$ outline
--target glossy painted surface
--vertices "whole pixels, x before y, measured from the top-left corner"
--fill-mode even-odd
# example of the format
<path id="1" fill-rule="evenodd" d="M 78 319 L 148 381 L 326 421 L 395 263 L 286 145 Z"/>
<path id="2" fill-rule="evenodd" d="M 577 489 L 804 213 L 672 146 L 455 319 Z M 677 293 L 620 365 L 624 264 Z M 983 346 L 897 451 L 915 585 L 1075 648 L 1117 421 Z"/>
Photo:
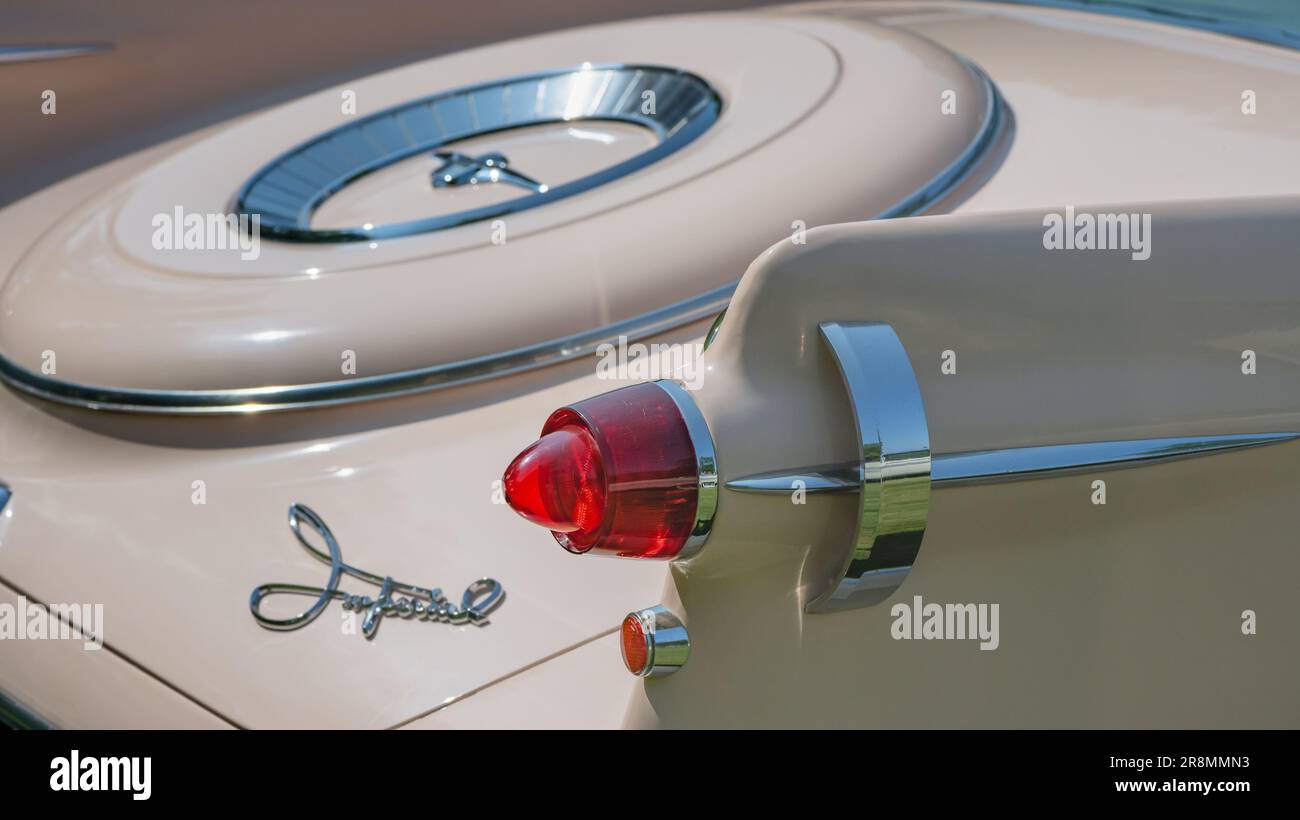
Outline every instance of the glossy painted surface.
<path id="1" fill-rule="evenodd" d="M 903 27 L 969 58 L 990 74 L 1016 114 L 1016 139 L 1000 172 L 961 206 L 960 211 L 987 211 L 1086 203 L 1291 194 L 1300 191 L 1300 170 L 1292 160 L 1300 148 L 1300 117 L 1291 101 L 1300 76 L 1298 51 L 1203 32 L 1101 14 L 1019 6 L 958 2 L 829 3 L 806 7 L 821 13 Z M 1255 91 L 1257 114 L 1242 114 L 1243 91 Z"/>
<path id="2" fill-rule="evenodd" d="M 22 258 L 0 292 L 0 353 L 18 367 L 40 373 L 45 350 L 57 351 L 59 381 L 113 388 L 200 390 L 341 382 L 474 359 L 606 325 L 705 293 L 735 280 L 758 248 L 789 232 L 796 219 L 808 225 L 871 216 L 904 201 L 959 155 L 978 133 L 984 110 L 980 81 L 951 55 L 905 33 L 814 19 L 708 16 L 585 29 L 483 48 L 386 72 L 348 84 L 368 112 L 428 94 L 436 86 L 454 87 L 585 62 L 667 65 L 698 73 L 724 96 L 723 116 L 707 132 L 672 157 L 607 186 L 505 218 L 429 234 L 339 247 L 262 241 L 257 259 L 242 259 L 240 250 L 183 251 L 155 249 L 158 215 L 224 213 L 240 183 L 275 154 L 343 121 L 337 88 L 234 123 L 109 189 L 66 216 Z M 946 88 L 958 88 L 973 105 L 956 117 L 942 117 L 929 101 Z M 725 215 L 726 230 L 691 241 L 701 214 Z M 355 354 L 355 374 L 340 367 L 345 350 Z M 842 134 L 840 146 L 825 145 L 826 133 Z M 884 76 L 909 78 L 906 83 L 875 81 Z"/>
<path id="3" fill-rule="evenodd" d="M 6 478 L 16 491 L 0 545 L 0 574 L 45 599 L 103 602 L 109 627 L 106 640 L 229 721 L 242 726 L 390 726 L 589 638 L 621 620 L 632 600 L 655 600 L 666 568 L 636 562 L 584 561 L 557 548 L 547 534 L 495 501 L 501 468 L 536 432 L 539 406 L 556 407 L 597 391 L 608 383 L 572 381 L 552 372 L 555 383 L 499 384 L 464 407 L 467 396 L 421 409 L 427 420 L 350 435 L 235 448 L 158 447 L 96 434 L 48 414 L 7 392 L 0 393 L 0 441 Z M 289 633 L 260 629 L 247 610 L 252 588 L 271 581 L 323 585 L 330 569 L 306 554 L 285 525 L 285 509 L 296 500 L 307 503 L 328 521 L 348 563 L 410 582 L 456 591 L 483 575 L 499 579 L 508 593 L 485 627 L 386 620 L 373 642 L 363 639 L 359 624 L 333 603 L 310 626 Z M 373 588 L 343 580 L 342 590 L 373 595 Z M 205 504 L 195 504 L 196 481 L 202 481 Z M 514 398 L 502 397 L 502 389 L 522 392 Z"/>
<path id="4" fill-rule="evenodd" d="M 108 648 L 86 649 L 82 640 L 48 640 L 0 639 L 0 669 L 4 670 L 1 693 L 56 727 L 76 727 L 100 729 L 191 728 L 213 729 L 230 728 L 228 723 Z M 7 585 L 0 584 L 0 604 L 9 608 L 34 603 Z M 28 623 L 43 619 L 47 633 L 51 630 L 49 614 L 28 616 Z M 115 626 L 106 614 L 103 627 L 110 632 Z M 89 599 L 81 601 L 57 601 L 51 603 L 92 603 Z"/>
<path id="5" fill-rule="evenodd" d="M 673 574 L 692 631 L 692 664 L 661 687 L 646 686 L 655 722 L 670 726 L 1293 726 L 1300 722 L 1294 699 L 1300 643 L 1292 630 L 1249 636 L 1241 632 L 1243 610 L 1288 613 L 1294 597 L 1288 579 L 1300 570 L 1300 512 L 1286 500 L 1300 491 L 1300 442 L 1294 441 L 1121 471 L 1078 473 L 1036 481 L 957 487 L 933 495 L 920 556 L 903 586 L 879 607 L 815 616 L 804 613 L 805 602 L 839 574 L 844 547 L 856 535 L 858 498 L 851 496 L 774 496 L 725 491 L 707 549 Z M 1300 251 L 1300 197 L 1178 203 L 1117 203 L 1098 210 L 1152 214 L 1156 252 L 1144 262 L 1121 252 L 1045 250 L 1042 211 L 948 216 L 824 227 L 809 234 L 807 245 L 774 245 L 750 268 L 709 353 L 710 377 L 696 394 L 716 440 L 723 480 L 770 470 L 797 456 L 838 464 L 853 458 L 853 416 L 825 347 L 801 344 L 829 317 L 886 322 L 895 329 L 915 367 L 934 451 L 946 452 L 1163 436 L 1224 435 L 1300 429 L 1300 286 L 1292 267 Z M 971 641 L 907 641 L 895 639 L 896 605 L 927 602 L 997 604 L 1001 610 L 1000 644 L 986 653 Z M 739 669 L 763 667 L 763 688 L 729 687 L 726 699 L 711 698 Z M 1254 376 L 1242 373 L 1242 349 L 1254 350 L 1260 365 Z M 941 372 L 944 350 L 957 351 L 957 373 Z M 1229 680 L 1251 696 L 1223 700 Z M 1105 503 L 1097 503 L 1097 478 L 1105 480 Z"/>
<path id="6" fill-rule="evenodd" d="M 181 8 L 167 0 L 119 0 L 110 7 L 97 0 L 64 0 L 6 16 L 5 44 L 68 45 L 110 43 L 112 51 L 64 60 L 6 64 L 5 83 L 0 88 L 0 114 L 9 124 L 0 169 L 0 206 L 71 176 L 171 139 L 379 71 L 480 45 L 577 27 L 665 14 L 719 11 L 766 5 L 762 0 L 625 0 L 616 5 L 600 0 L 572 0 L 562 6 L 541 6 L 533 0 L 495 0 L 491 14 L 448 13 L 445 2 L 413 4 L 407 0 L 371 0 L 361 9 L 354 0 L 316 0 L 312 6 L 310 37 L 302 37 L 303 19 L 301 0 L 263 0 L 256 5 L 188 4 Z M 58 89 L 60 104 L 56 127 L 38 111 L 42 89 Z M 231 60 L 231 43 L 240 44 L 241 60 Z M 116 92 L 131 87 L 130 96 Z"/>
<path id="7" fill-rule="evenodd" d="M 799 562 L 788 509 L 718 518 L 707 549 L 666 591 L 663 564 L 574 558 L 556 549 L 547 534 L 492 502 L 492 481 L 553 409 L 617 386 L 595 377 L 591 359 L 422 399 L 224 424 L 72 413 L 0 392 L 0 477 L 16 490 L 0 529 L 0 576 L 45 599 L 103 601 L 110 645 L 237 725 L 521 725 L 555 716 L 555 725 L 1272 725 L 1294 719 L 1294 681 L 1268 661 L 1296 648 L 1275 633 L 1244 643 L 1236 619 L 1247 605 L 1280 620 L 1292 611 L 1295 551 L 1276 547 L 1296 532 L 1294 443 L 1118 474 L 1106 512 L 1128 523 L 1116 528 L 1079 505 L 1081 488 L 1065 479 L 937 493 L 920 562 L 908 582 L 931 600 L 1002 602 L 1003 649 L 987 654 L 964 642 L 891 642 L 887 608 L 813 618 L 799 615 Z M 970 213 L 1077 203 L 1300 192 L 1300 126 L 1281 105 L 1300 74 L 1296 54 L 1199 33 L 1066 12 L 970 5 L 892 3 L 824 10 L 909 28 L 983 65 L 1006 95 L 1016 116 L 1017 136 L 997 174 L 953 208 Z M 1052 399 L 1054 322 L 1023 321 L 1055 298 L 1039 286 L 1069 255 L 1045 265 L 1013 301 L 996 291 L 1008 281 L 971 261 L 991 248 L 973 231 L 950 253 L 953 291 L 907 290 L 885 278 L 860 294 L 875 319 L 896 318 L 934 345 L 1023 357 L 991 370 L 963 358 L 963 369 L 987 394 L 973 396 L 930 380 L 922 382 L 936 451 L 1059 441 L 1062 432 L 1145 435 L 1284 429 L 1294 383 L 1294 302 L 1275 292 L 1263 326 L 1270 370 L 1291 377 L 1290 388 L 1260 377 L 1261 404 L 1218 389 L 1187 394 L 1156 423 L 1136 424 L 1154 411 L 1137 399 L 1107 407 Z M 250 588 L 267 580 L 324 580 L 284 527 L 284 509 L 295 500 L 323 513 L 358 566 L 453 587 L 485 573 L 501 579 L 511 597 L 481 631 L 391 621 L 373 642 L 342 633 L 337 609 L 298 633 L 259 630 L 246 611 Z M 612 630 L 627 611 L 667 604 L 687 618 L 693 646 L 690 665 L 664 681 L 642 683 L 624 671 Z M 748 259 L 802 218 L 809 226 L 844 218 L 791 205 L 757 226 L 744 211 L 727 221 L 668 197 L 657 222 L 686 245 L 702 264 L 727 264 L 706 239 L 735 230 Z M 5 236 L 38 236 L 98 193 L 195 143 L 189 138 L 67 181 L 0 213 Z M 741 448 L 721 410 L 707 406 L 726 479 L 784 465 L 842 461 L 830 438 L 800 447 L 777 424 L 752 451 Z M 1236 364 L 1239 345 L 1218 305 L 1207 305 L 1181 329 L 1199 334 L 1194 350 Z M 831 122 L 822 108 L 808 120 L 808 145 L 850 151 L 869 108 Z M 1130 371 L 1111 395 L 1137 396 L 1176 386 L 1182 365 L 1173 357 Z M 737 209 L 763 189 L 807 184 L 796 167 L 775 178 L 719 168 Z M 605 276 L 627 275 L 626 262 L 666 248 L 578 244 Z M 826 538 L 853 527 L 853 501 L 813 498 L 806 509 L 825 516 Z M 770 529 L 748 541 L 742 562 L 726 563 L 728 520 Z M 729 320 L 705 364 L 742 355 L 724 339 L 744 323 Z M 848 415 L 827 405 L 812 416 L 830 430 L 852 429 Z M 1038 389 L 1012 427 L 1003 397 Z M 1241 88 L 1260 93 L 1260 113 L 1247 122 L 1239 112 Z M 69 726 L 93 722 L 93 699 L 84 701 L 64 719 Z M 20 263 L 25 246 L 3 243 L 0 271 Z M 1098 337 L 1097 358 L 1131 341 L 1121 334 Z M 660 339 L 699 342 L 707 322 Z M 1139 332 L 1151 315 L 1115 307 Z M 1239 276 L 1240 254 L 1215 259 Z M 761 647 L 739 639 L 758 630 L 768 638 Z M 39 686 L 18 692 L 40 709 Z M 207 504 L 191 503 L 201 479 Z M 773 149 L 769 169 L 790 155 Z M 919 221 L 893 226 L 905 237 Z"/>
<path id="8" fill-rule="evenodd" d="M 642 679 L 631 676 L 621 662 L 617 634 L 606 634 L 546 663 L 535 666 L 466 698 L 401 727 L 412 729 L 572 729 L 576 727 L 617 727 L 624 721 L 628 703 L 642 689 Z"/>

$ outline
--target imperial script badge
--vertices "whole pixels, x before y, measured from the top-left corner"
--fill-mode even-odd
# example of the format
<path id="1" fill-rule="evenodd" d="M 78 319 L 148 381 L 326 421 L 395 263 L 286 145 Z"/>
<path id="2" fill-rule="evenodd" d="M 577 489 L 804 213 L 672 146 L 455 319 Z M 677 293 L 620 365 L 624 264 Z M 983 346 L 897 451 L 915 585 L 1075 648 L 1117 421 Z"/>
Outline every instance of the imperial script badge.
<path id="1" fill-rule="evenodd" d="M 321 517 L 305 505 L 294 503 L 289 509 L 289 525 L 301 544 L 314 556 L 332 567 L 325 587 L 280 583 L 263 584 L 252 591 L 249 604 L 253 616 L 263 628 L 285 631 L 303 627 L 318 617 L 332 599 L 340 599 L 345 610 L 363 612 L 362 631 L 366 638 L 373 638 L 384 616 L 482 626 L 488 623 L 488 614 L 502 603 L 505 593 L 501 584 L 488 577 L 473 582 L 465 589 L 459 606 L 452 604 L 438 588 L 425 588 L 397 581 L 387 576 L 382 577 L 345 564 L 337 541 Z M 268 617 L 261 610 L 262 601 L 274 594 L 314 595 L 318 598 L 310 608 L 292 617 L 280 619 Z M 353 595 L 338 590 L 343 573 L 380 587 L 377 598 Z M 305 537 L 301 528 L 303 522 L 321 536 L 328 549 L 328 554 L 311 544 Z M 393 597 L 394 593 L 404 593 L 410 597 Z"/>

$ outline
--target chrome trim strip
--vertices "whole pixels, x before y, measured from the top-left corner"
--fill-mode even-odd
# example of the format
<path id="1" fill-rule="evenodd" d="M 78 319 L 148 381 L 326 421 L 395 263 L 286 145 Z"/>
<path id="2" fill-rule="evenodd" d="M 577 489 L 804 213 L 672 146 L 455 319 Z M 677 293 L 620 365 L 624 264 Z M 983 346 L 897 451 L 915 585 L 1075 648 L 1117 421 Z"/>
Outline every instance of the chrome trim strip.
<path id="1" fill-rule="evenodd" d="M 715 448 L 707 422 L 687 389 L 677 382 L 670 380 L 659 380 L 654 383 L 666 392 L 677 407 L 686 425 L 696 457 L 698 478 L 697 505 L 693 530 L 681 551 L 675 556 L 674 560 L 689 559 L 699 552 L 707 539 L 718 505 L 718 468 Z"/>
<path id="2" fill-rule="evenodd" d="M 617 342 L 622 335 L 631 343 L 713 315 L 726 307 L 739 282 L 733 282 L 680 302 L 595 329 L 473 359 L 407 371 L 341 381 L 222 390 L 148 390 L 86 385 L 53 379 L 17 365 L 0 355 L 0 378 L 12 388 L 45 400 L 86 409 L 149 414 L 188 415 L 234 415 L 322 408 L 382 398 L 398 397 L 486 380 L 569 361 L 592 354 L 601 344 Z M 913 196 L 879 213 L 877 219 L 897 218 L 922 213 L 966 180 L 996 142 L 1006 124 L 1005 104 L 995 85 L 977 66 L 966 65 L 983 82 L 990 98 L 981 130 L 958 158 Z"/>
<path id="3" fill-rule="evenodd" d="M 57 727 L 8 695 L 0 690 L 0 726 L 9 729 L 44 730 L 55 730 Z"/>
<path id="4" fill-rule="evenodd" d="M 1087 471 L 1106 471 L 1147 466 L 1241 449 L 1277 444 L 1300 439 L 1300 433 L 1275 433 L 1193 436 L 1064 444 L 953 453 L 933 456 L 932 487 L 938 489 L 949 487 L 1040 479 Z M 789 495 L 794 489 L 793 481 L 802 481 L 805 493 L 849 494 L 858 492 L 854 465 L 841 464 L 781 470 L 749 476 L 727 482 L 725 486 L 733 491 Z"/>
<path id="5" fill-rule="evenodd" d="M 922 397 L 907 353 L 894 330 L 888 324 L 826 322 L 819 325 L 820 333 L 832 354 L 843 380 L 854 417 L 858 453 L 857 480 L 860 494 L 857 533 L 833 587 L 814 595 L 804 608 L 809 612 L 825 612 L 877 603 L 905 579 L 919 552 L 927 521 L 931 479 L 929 437 Z"/>
<path id="6" fill-rule="evenodd" d="M 12 387 L 43 399 L 93 410 L 179 415 L 236 415 L 329 407 L 373 399 L 406 396 L 445 387 L 468 384 L 574 360 L 594 353 L 601 344 L 617 342 L 624 335 L 632 342 L 715 314 L 726 305 L 736 285 L 731 283 L 689 300 L 618 323 L 510 351 L 428 368 L 336 382 L 212 391 L 208 390 L 158 391 L 83 385 L 58 380 L 21 368 L 0 355 L 0 378 Z"/>
<path id="7" fill-rule="evenodd" d="M 985 89 L 986 104 L 980 130 L 969 145 L 928 183 L 906 199 L 876 215 L 873 219 L 889 219 L 923 214 L 928 209 L 941 201 L 969 177 L 979 167 L 980 163 L 997 143 L 1009 123 L 1007 106 L 997 87 L 983 70 L 968 60 L 957 57 Z"/>
<path id="8" fill-rule="evenodd" d="M 32 46 L 0 46 L 0 64 L 12 64 L 70 58 L 102 53 L 113 49 L 113 45 L 108 43 L 85 43 L 81 44 Z"/>

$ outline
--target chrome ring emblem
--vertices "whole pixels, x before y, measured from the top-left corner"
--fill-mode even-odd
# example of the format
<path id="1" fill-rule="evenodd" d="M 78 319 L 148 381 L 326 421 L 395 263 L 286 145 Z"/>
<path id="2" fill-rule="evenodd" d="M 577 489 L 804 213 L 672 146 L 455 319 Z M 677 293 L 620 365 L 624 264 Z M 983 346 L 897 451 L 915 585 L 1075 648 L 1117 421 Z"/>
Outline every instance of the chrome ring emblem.
<path id="1" fill-rule="evenodd" d="M 262 234 L 276 239 L 311 242 L 349 242 L 421 234 L 494 218 L 569 197 L 625 176 L 678 151 L 714 124 L 721 110 L 721 97 L 705 80 L 682 70 L 653 66 L 585 66 L 578 68 L 512 78 L 438 94 L 393 107 L 325 133 L 288 151 L 254 174 L 237 195 L 235 209 L 241 214 L 260 214 Z M 330 196 L 361 177 L 405 159 L 472 137 L 530 126 L 593 120 L 629 123 L 651 130 L 659 141 L 654 147 L 600 171 L 553 187 L 523 174 L 498 153 L 475 157 L 450 151 L 435 154 L 445 164 L 434 173 L 433 187 L 502 182 L 526 188 L 531 194 L 463 211 L 403 222 L 338 229 L 312 229 L 311 215 Z"/>

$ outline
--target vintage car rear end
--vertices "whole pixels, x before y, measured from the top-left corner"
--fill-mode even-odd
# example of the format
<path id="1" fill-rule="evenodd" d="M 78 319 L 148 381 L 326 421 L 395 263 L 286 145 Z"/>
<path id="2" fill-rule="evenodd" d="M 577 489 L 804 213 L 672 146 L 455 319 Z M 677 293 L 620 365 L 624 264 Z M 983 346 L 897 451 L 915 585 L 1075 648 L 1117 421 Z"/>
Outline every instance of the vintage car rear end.
<path id="1" fill-rule="evenodd" d="M 0 639 L 0 685 L 11 721 L 75 727 L 910 727 L 1295 726 L 1300 636 L 1293 627 L 1300 437 L 1300 234 L 1300 122 L 1293 105 L 1300 55 L 1285 47 L 1152 20 L 1032 6 L 924 1 L 814 4 L 612 23 L 491 45 L 374 74 L 183 136 L 59 182 L 0 211 L 0 464 L 0 589 L 17 637 L 79 626 L 80 640 Z"/>

